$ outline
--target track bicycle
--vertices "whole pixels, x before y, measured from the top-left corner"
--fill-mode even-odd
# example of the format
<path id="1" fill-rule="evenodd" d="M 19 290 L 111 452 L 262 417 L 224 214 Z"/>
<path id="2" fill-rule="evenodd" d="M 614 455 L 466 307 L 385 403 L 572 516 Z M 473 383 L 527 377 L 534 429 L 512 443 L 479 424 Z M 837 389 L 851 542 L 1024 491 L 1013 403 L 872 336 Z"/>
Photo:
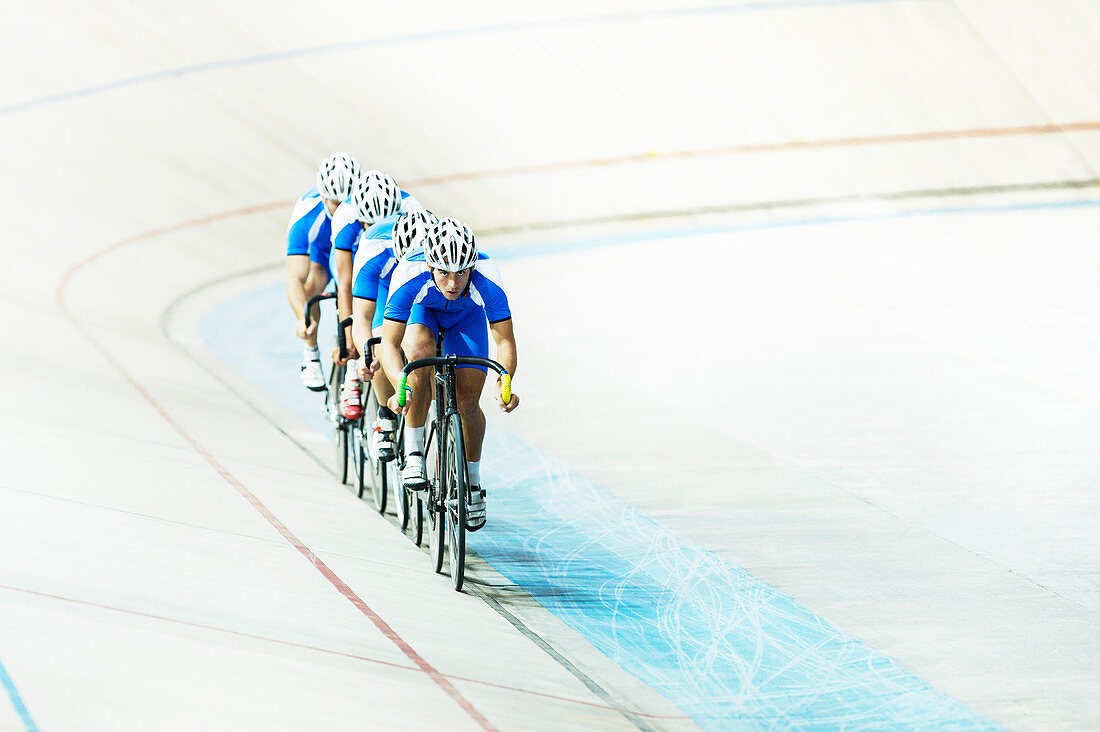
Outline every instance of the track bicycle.
<path id="1" fill-rule="evenodd" d="M 347 367 L 332 362 L 327 383 L 325 389 L 322 409 L 323 413 L 332 426 L 335 444 L 336 474 L 342 485 L 347 483 L 349 463 L 349 437 L 351 421 L 344 417 L 340 402 L 340 392 Z M 311 323 L 311 311 L 315 305 L 325 300 L 335 300 L 336 293 L 321 293 L 311 298 L 306 303 L 304 321 L 307 329 Z M 341 359 L 345 358 L 347 354 L 346 341 L 344 332 L 346 327 L 351 324 L 351 317 L 340 321 L 337 314 L 337 342 Z"/>
<path id="2" fill-rule="evenodd" d="M 372 498 L 379 513 L 384 515 L 386 510 L 388 491 L 394 485 L 395 500 L 398 492 L 393 479 L 393 474 L 384 461 L 380 459 L 377 444 L 378 436 L 371 427 L 378 410 L 377 395 L 373 387 L 373 380 L 364 383 L 363 394 L 365 404 L 362 416 L 350 423 L 349 446 L 353 467 L 357 477 L 358 497 L 362 497 L 368 482 L 371 487 Z M 380 343 L 382 338 L 374 337 L 367 340 L 365 360 L 372 360 L 370 348 Z"/>
<path id="3" fill-rule="evenodd" d="M 437 356 L 414 360 L 404 366 L 397 391 L 399 406 L 404 407 L 411 388 L 407 386 L 408 374 L 420 368 L 435 367 L 434 390 L 434 409 L 426 442 L 425 465 L 435 468 L 425 495 L 417 501 L 424 503 L 434 572 L 441 573 L 445 552 L 449 559 L 452 585 L 456 591 L 461 591 L 464 581 L 467 506 L 470 490 L 461 417 L 458 410 L 456 392 L 456 368 L 462 366 L 483 366 L 497 371 L 501 375 L 503 400 L 507 403 L 511 400 L 511 377 L 502 365 L 488 358 L 440 355 L 444 333 L 442 328 L 437 336 Z"/>

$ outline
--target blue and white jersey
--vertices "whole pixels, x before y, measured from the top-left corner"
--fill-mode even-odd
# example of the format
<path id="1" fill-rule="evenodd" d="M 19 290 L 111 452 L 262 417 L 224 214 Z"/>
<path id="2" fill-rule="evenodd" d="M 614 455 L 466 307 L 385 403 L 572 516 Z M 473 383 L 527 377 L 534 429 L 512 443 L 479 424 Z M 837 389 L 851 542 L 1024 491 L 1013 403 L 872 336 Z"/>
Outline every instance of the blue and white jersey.
<path id="1" fill-rule="evenodd" d="M 385 294 L 379 294 L 388 291 L 392 274 L 397 263 L 392 247 L 392 238 L 396 216 L 382 220 L 362 231 L 359 236 L 354 255 L 352 295 L 356 297 L 372 300 L 385 300 Z"/>
<path id="2" fill-rule="evenodd" d="M 308 255 L 313 244 L 331 239 L 331 222 L 323 200 L 316 187 L 312 187 L 296 203 L 287 230 L 287 255 Z"/>
<path id="3" fill-rule="evenodd" d="M 332 234 L 332 248 L 355 252 L 359 239 L 359 235 L 364 229 L 363 225 L 358 219 L 354 205 L 349 202 L 340 204 L 333 217 Z M 402 201 L 398 213 L 406 211 L 421 211 L 425 210 L 418 200 L 406 191 L 400 191 Z M 376 223 L 381 223 L 390 219 L 397 220 L 395 215 Z"/>
<path id="4" fill-rule="evenodd" d="M 385 312 L 385 319 L 406 322 L 415 305 L 431 310 L 453 313 L 468 310 L 481 309 L 489 323 L 496 323 L 511 318 L 511 312 L 498 268 L 488 255 L 480 252 L 466 290 L 457 300 L 449 300 L 436 286 L 422 252 L 417 252 L 398 264 L 392 276 Z"/>

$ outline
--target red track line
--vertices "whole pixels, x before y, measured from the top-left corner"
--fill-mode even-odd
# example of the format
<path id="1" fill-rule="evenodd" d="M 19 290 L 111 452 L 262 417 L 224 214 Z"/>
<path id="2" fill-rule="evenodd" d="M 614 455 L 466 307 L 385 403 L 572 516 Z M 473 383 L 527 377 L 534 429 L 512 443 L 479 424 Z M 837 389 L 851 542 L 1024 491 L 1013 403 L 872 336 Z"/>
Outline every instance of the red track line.
<path id="1" fill-rule="evenodd" d="M 476 171 L 462 172 L 407 181 L 409 185 L 436 185 L 504 176 L 523 175 L 636 163 L 644 163 L 689 158 L 797 150 L 819 149 L 947 140 L 1037 135 L 1100 130 L 1100 121 L 992 128 L 980 128 L 827 139 L 804 141 L 799 140 L 773 143 L 760 143 L 713 148 L 637 154 L 615 157 Z"/>
<path id="2" fill-rule="evenodd" d="M 366 662 L 418 673 L 420 669 L 414 666 L 395 663 L 371 657 L 234 630 L 227 628 L 180 619 L 162 615 L 13 586 L 0 584 L 0 589 L 91 607 L 222 633 Z M 685 716 L 659 715 L 625 709 L 577 699 L 451 674 L 444 674 L 450 679 L 553 700 L 648 718 L 677 720 L 689 718 Z"/>
<path id="3" fill-rule="evenodd" d="M 58 306 L 73 325 L 195 451 L 199 453 L 216 472 L 260 513 L 277 532 L 312 564 L 332 585 L 341 594 L 372 622 L 381 633 L 393 643 L 485 730 L 496 729 L 442 674 L 423 658 L 292 532 L 202 445 L 189 434 L 152 396 L 82 325 L 64 304 L 64 290 L 73 274 L 98 258 L 125 245 L 195 226 L 241 215 L 267 210 L 283 203 L 279 202 L 209 216 L 140 234 L 121 241 L 96 252 L 69 268 L 59 282 L 55 295 Z"/>

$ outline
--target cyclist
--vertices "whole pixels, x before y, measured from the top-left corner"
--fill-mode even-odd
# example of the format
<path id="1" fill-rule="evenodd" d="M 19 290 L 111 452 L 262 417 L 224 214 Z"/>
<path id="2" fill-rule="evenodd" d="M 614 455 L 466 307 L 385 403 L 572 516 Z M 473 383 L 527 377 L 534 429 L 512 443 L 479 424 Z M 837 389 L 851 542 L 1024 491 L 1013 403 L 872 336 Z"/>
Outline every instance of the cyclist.
<path id="1" fill-rule="evenodd" d="M 287 231 L 286 287 L 288 300 L 297 319 L 297 335 L 305 341 L 300 375 L 304 385 L 311 391 L 324 391 L 325 380 L 321 367 L 317 341 L 317 320 L 315 316 L 307 329 L 304 321 L 306 301 L 323 291 L 328 279 L 327 265 L 320 261 L 320 251 L 330 241 L 332 217 L 339 205 L 349 198 L 353 185 L 361 173 L 359 163 L 349 153 L 337 152 L 323 160 L 317 173 L 315 186 L 305 193 L 296 203 Z"/>
<path id="2" fill-rule="evenodd" d="M 425 246 L 423 257 L 415 254 L 397 268 L 393 276 L 385 312 L 381 358 L 386 373 L 397 374 L 404 366 L 404 356 L 411 360 L 435 355 L 437 334 L 444 330 L 443 353 L 488 357 L 488 330 L 496 343 L 497 359 L 511 375 L 515 373 L 517 354 L 510 309 L 497 267 L 488 256 L 477 252 L 474 234 L 465 224 L 451 217 L 438 222 Z M 479 404 L 486 373 L 485 367 L 460 367 L 457 372 L 457 399 L 463 426 L 471 491 L 466 527 L 474 532 L 485 524 L 485 489 L 481 486 L 480 461 L 486 420 Z M 416 491 L 427 487 L 424 462 L 425 425 L 431 394 L 431 375 L 422 369 L 410 374 L 411 398 L 403 409 L 398 407 L 396 395 L 389 400 L 389 409 L 406 414 L 405 440 L 406 464 L 401 476 L 404 486 Z M 520 401 L 514 392 L 508 404 L 503 403 L 499 377 L 496 386 L 496 400 L 501 411 L 512 412 Z"/>
<path id="3" fill-rule="evenodd" d="M 378 360 L 367 357 L 364 345 L 375 333 L 381 333 L 384 312 L 392 275 L 396 265 L 409 255 L 418 252 L 437 221 L 433 215 L 424 211 L 406 211 L 399 214 L 391 227 L 373 226 L 362 232 L 354 259 L 353 300 L 353 339 L 359 353 L 364 354 L 359 362 L 356 382 L 345 382 L 342 398 L 345 417 L 357 420 L 362 414 L 360 381 L 372 381 L 379 404 L 373 430 L 380 459 L 386 461 L 394 458 L 394 433 L 397 417 L 386 404 L 393 394 L 396 378 L 384 373 L 381 378 L 375 378 L 381 367 Z"/>
<path id="4" fill-rule="evenodd" d="M 326 254 L 327 273 L 336 280 L 337 304 L 340 321 L 352 316 L 352 288 L 355 252 L 361 240 L 389 238 L 398 213 L 404 210 L 424 210 L 418 201 L 406 192 L 400 190 L 392 177 L 380 171 L 371 170 L 361 173 L 352 192 L 351 201 L 339 206 L 333 216 L 331 248 Z M 339 365 L 348 364 L 341 396 L 345 417 L 357 420 L 361 414 L 359 403 L 361 388 L 357 373 L 357 352 L 353 333 L 347 332 L 347 342 L 352 345 L 344 359 L 335 348 L 332 355 L 333 361 Z"/>

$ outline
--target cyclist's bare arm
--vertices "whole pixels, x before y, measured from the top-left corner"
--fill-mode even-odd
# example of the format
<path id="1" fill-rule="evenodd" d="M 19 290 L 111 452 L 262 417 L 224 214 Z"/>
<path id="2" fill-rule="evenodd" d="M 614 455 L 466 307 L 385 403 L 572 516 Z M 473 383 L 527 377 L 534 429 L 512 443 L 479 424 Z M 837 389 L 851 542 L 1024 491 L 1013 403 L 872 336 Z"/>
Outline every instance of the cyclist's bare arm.
<path id="1" fill-rule="evenodd" d="M 510 375 L 514 376 L 517 365 L 517 353 L 512 318 L 489 324 L 496 346 L 496 359 L 506 370 Z M 501 410 L 505 412 L 512 412 L 519 404 L 519 398 L 513 391 L 509 404 L 504 404 L 502 397 L 502 383 L 499 377 L 496 382 L 496 400 Z"/>
<path id="2" fill-rule="evenodd" d="M 394 320 L 387 319 L 383 321 L 382 332 L 382 341 L 379 347 L 379 358 L 386 373 L 399 376 L 405 364 L 401 343 L 406 329 L 406 323 Z"/>
<path id="3" fill-rule="evenodd" d="M 353 255 L 351 251 L 333 248 L 332 255 L 335 259 L 337 267 L 336 287 L 339 316 L 341 321 L 351 316 L 353 307 L 352 300 Z M 349 341 L 349 358 L 356 358 L 359 352 L 355 347 L 353 334 L 350 330 L 345 334 Z"/>
<path id="4" fill-rule="evenodd" d="M 352 336 L 357 351 L 365 356 L 364 345 L 372 335 L 372 323 L 376 308 L 376 301 L 364 298 L 354 297 L 352 306 L 353 316 Z M 364 380 L 370 380 L 378 368 L 377 360 L 378 356 L 376 349 L 375 359 L 374 363 L 368 363 L 365 357 L 361 362 L 359 368 L 359 377 Z"/>
<path id="5" fill-rule="evenodd" d="M 310 261 L 308 255 L 291 255 L 286 257 L 286 288 L 288 300 L 296 317 L 299 321 L 303 320 L 304 308 L 307 299 L 305 291 L 306 281 L 309 275 Z"/>

